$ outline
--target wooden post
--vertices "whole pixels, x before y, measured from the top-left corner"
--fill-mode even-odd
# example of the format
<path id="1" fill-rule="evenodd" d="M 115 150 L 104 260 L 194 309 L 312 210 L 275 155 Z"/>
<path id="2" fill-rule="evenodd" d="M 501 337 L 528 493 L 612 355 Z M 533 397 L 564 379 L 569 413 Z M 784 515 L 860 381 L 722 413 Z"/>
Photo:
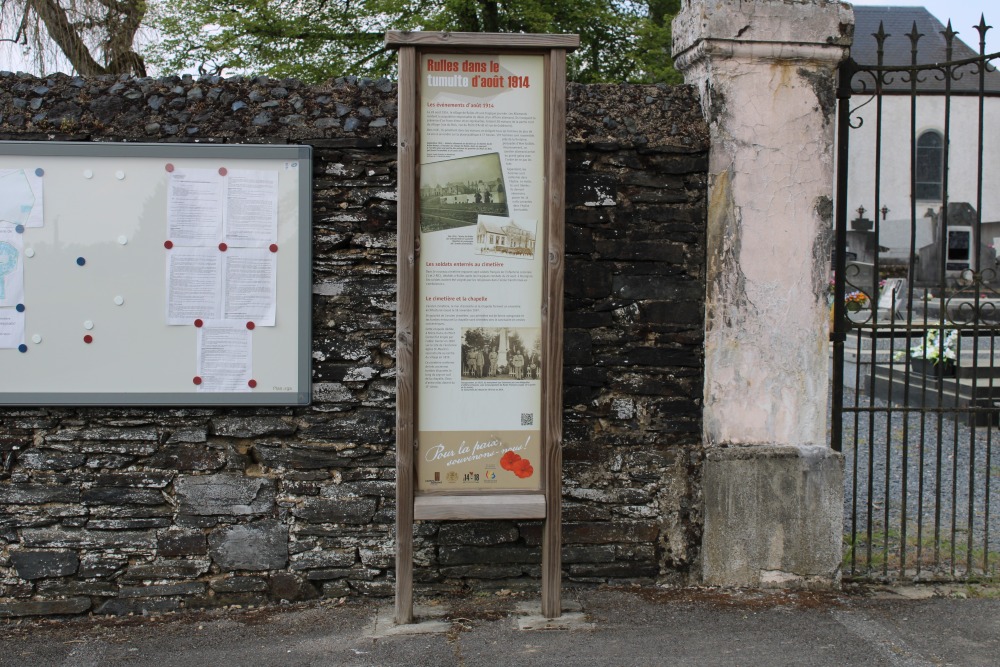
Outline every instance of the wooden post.
<path id="1" fill-rule="evenodd" d="M 565 126 L 566 50 L 553 48 L 548 58 L 548 68 L 546 161 L 547 199 L 546 206 L 547 256 L 543 310 L 543 334 L 542 411 L 546 513 L 543 528 L 542 553 L 542 613 L 547 619 L 561 616 L 561 483 L 562 461 L 562 404 L 564 237 Z"/>
<path id="2" fill-rule="evenodd" d="M 414 471 L 413 453 L 415 445 L 414 422 L 414 362 L 415 274 L 416 266 L 415 227 L 417 198 L 415 193 L 416 177 L 416 51 L 411 45 L 399 49 L 399 74 L 398 165 L 397 293 L 396 392 L 396 568 L 395 621 L 398 625 L 412 623 Z"/>

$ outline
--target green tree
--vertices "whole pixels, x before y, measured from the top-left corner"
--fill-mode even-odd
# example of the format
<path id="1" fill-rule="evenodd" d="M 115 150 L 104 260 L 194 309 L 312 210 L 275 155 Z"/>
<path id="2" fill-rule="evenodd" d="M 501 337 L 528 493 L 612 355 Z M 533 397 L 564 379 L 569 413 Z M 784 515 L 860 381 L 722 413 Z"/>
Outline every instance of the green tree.
<path id="1" fill-rule="evenodd" d="M 149 49 L 150 60 L 164 71 L 178 71 L 194 67 L 203 73 L 211 74 L 238 71 L 265 74 L 277 77 L 293 76 L 308 81 L 317 81 L 341 74 L 379 75 L 390 71 L 395 54 L 383 47 L 383 32 L 388 29 L 413 29 L 435 3 L 424 0 L 368 0 L 360 3 L 350 0 L 245 0 L 239 3 L 214 0 L 161 0 L 153 13 L 153 23 L 163 38 Z"/>
<path id="2" fill-rule="evenodd" d="M 634 58 L 639 64 L 639 69 L 642 73 L 641 80 L 648 82 L 662 82 L 672 84 L 677 84 L 683 81 L 681 74 L 675 69 L 671 55 L 672 32 L 671 25 L 672 19 L 679 12 L 681 0 L 648 0 L 647 7 L 648 11 L 644 19 L 637 24 L 635 46 L 633 50 Z"/>
<path id="3" fill-rule="evenodd" d="M 239 3 L 216 0 L 159 0 L 153 12 L 155 25 L 162 37 L 149 49 L 149 59 L 166 72 L 195 68 L 204 73 L 253 72 L 277 77 L 292 76 L 311 82 L 345 74 L 372 76 L 392 75 L 396 53 L 382 45 L 385 30 L 427 30 L 507 32 L 574 33 L 581 35 L 581 48 L 569 58 L 569 79 L 584 82 L 621 81 L 663 81 L 674 75 L 669 57 L 670 20 L 680 4 L 678 0 L 621 1 L 617 0 L 367 0 L 245 0 Z"/>

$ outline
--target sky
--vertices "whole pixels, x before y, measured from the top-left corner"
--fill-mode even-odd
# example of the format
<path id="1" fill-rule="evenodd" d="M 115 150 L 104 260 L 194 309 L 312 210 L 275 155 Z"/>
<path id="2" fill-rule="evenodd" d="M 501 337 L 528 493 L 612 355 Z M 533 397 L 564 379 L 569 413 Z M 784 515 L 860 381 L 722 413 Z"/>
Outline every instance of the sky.
<path id="1" fill-rule="evenodd" d="M 995 26 L 986 33 L 986 53 L 1000 52 L 1000 4 L 995 0 L 855 0 L 852 4 L 862 6 L 923 6 L 943 24 L 947 25 L 948 19 L 952 20 L 952 28 L 959 33 L 957 37 L 978 53 L 979 33 L 972 27 L 979 24 L 981 16 L 985 16 L 987 25 Z"/>

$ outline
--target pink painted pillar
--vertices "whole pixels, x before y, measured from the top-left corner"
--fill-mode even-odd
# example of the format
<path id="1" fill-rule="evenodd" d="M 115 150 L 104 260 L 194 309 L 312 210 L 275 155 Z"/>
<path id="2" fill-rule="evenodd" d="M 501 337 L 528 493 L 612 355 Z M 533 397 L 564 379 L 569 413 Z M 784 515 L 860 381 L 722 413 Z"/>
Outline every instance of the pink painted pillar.
<path id="1" fill-rule="evenodd" d="M 854 27 L 850 5 L 820 0 L 686 0 L 673 25 L 675 63 L 688 83 L 698 87 L 711 134 L 709 178 L 707 289 L 705 337 L 704 440 L 707 450 L 704 472 L 705 522 L 703 541 L 703 579 L 710 584 L 731 585 L 830 586 L 839 581 L 843 467 L 841 457 L 829 449 L 827 427 L 829 374 L 827 289 L 833 205 L 836 67 L 846 55 Z"/>

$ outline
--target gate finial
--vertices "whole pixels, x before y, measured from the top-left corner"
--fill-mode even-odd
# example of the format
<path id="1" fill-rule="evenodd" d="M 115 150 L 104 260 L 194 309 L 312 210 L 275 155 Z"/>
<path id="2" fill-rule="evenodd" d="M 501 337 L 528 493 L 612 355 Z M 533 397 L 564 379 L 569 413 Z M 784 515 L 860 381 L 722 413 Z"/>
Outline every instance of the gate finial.
<path id="1" fill-rule="evenodd" d="M 877 42 L 877 61 L 879 66 L 883 65 L 884 55 L 884 44 L 887 38 L 891 36 L 890 34 L 885 32 L 883 23 L 881 20 L 879 23 L 878 31 L 873 34 Z"/>
<path id="2" fill-rule="evenodd" d="M 918 47 L 918 42 L 920 38 L 924 36 L 924 34 L 919 32 L 917 26 L 915 20 L 912 25 L 911 32 L 906 35 L 911 40 L 911 49 L 914 54 L 916 54 Z"/>
<path id="3" fill-rule="evenodd" d="M 945 61 L 952 61 L 953 45 L 954 39 L 959 33 L 953 30 L 951 20 L 949 19 L 945 30 L 940 33 L 945 37 L 946 43 L 946 54 Z"/>
<path id="4" fill-rule="evenodd" d="M 972 26 L 979 32 L 980 38 L 980 55 L 985 55 L 985 40 L 986 32 L 994 26 L 987 25 L 985 21 L 984 14 L 981 14 L 981 18 L 979 24 L 976 26 Z"/>

